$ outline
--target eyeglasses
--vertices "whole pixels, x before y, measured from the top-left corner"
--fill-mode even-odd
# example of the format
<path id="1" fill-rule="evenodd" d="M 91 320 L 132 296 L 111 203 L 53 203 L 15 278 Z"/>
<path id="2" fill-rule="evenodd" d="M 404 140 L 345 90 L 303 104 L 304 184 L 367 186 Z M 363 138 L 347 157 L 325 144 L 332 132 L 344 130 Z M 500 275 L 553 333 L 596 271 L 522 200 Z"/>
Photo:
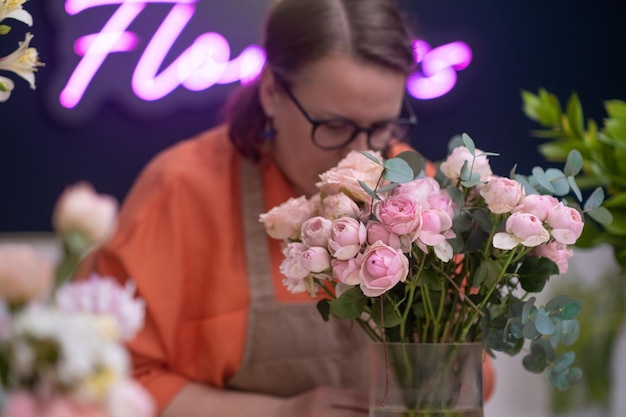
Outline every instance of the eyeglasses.
<path id="1" fill-rule="evenodd" d="M 276 77 L 277 81 L 302 114 L 312 126 L 311 137 L 313 143 L 321 149 L 332 150 L 342 148 L 356 139 L 361 132 L 367 133 L 367 142 L 369 149 L 380 151 L 386 149 L 393 139 L 400 141 L 406 139 L 412 127 L 417 124 L 417 118 L 408 100 L 404 98 L 404 108 L 409 118 L 399 118 L 377 122 L 368 127 L 361 127 L 351 120 L 343 118 L 325 119 L 315 119 L 310 116 L 293 94 L 286 81 Z"/>

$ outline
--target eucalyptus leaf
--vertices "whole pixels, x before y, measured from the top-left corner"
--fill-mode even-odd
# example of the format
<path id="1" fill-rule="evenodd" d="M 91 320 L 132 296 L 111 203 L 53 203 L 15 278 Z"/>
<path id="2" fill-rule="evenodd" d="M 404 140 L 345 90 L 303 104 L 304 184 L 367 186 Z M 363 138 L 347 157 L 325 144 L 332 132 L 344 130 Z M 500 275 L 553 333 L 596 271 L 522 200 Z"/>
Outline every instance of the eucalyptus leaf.
<path id="1" fill-rule="evenodd" d="M 425 164 L 424 160 L 419 153 L 412 151 L 403 151 L 395 157 L 405 160 L 411 168 L 414 174 L 414 178 L 418 177 L 420 173 L 424 170 L 424 166 Z"/>
<path id="2" fill-rule="evenodd" d="M 537 310 L 534 305 L 536 300 L 536 298 L 535 297 L 531 297 L 524 303 L 521 316 L 521 320 L 522 324 L 526 324 L 528 321 L 532 312 Z"/>
<path id="3" fill-rule="evenodd" d="M 570 193 L 570 188 L 568 180 L 564 173 L 560 170 L 555 168 L 550 168 L 545 171 L 545 175 L 546 179 L 550 182 L 554 189 L 554 194 L 558 196 L 564 196 Z"/>
<path id="4" fill-rule="evenodd" d="M 462 140 L 464 145 L 468 150 L 472 156 L 475 156 L 475 144 L 471 137 L 468 134 L 464 133 L 462 135 Z"/>
<path id="5" fill-rule="evenodd" d="M 364 151 L 362 151 L 361 154 L 362 154 L 372 161 L 376 163 L 377 165 L 384 166 L 382 162 L 381 164 L 381 161 L 373 155 L 368 152 Z"/>
<path id="6" fill-rule="evenodd" d="M 560 311 L 559 317 L 565 320 L 571 320 L 577 317 L 580 312 L 582 308 L 582 304 L 579 300 L 571 299 L 568 302 L 561 306 Z"/>
<path id="7" fill-rule="evenodd" d="M 574 362 L 576 356 L 574 352 L 570 351 L 561 355 L 556 361 L 552 368 L 554 372 L 559 373 L 565 370 L 571 366 Z"/>
<path id="8" fill-rule="evenodd" d="M 358 180 L 359 183 L 364 190 L 372 199 L 376 200 L 380 200 L 380 198 L 375 191 L 370 188 L 366 183 L 360 180 Z"/>
<path id="9" fill-rule="evenodd" d="M 559 324 L 561 335 L 561 343 L 566 346 L 570 346 L 574 344 L 578 339 L 580 335 L 580 324 L 578 320 L 565 320 Z"/>
<path id="10" fill-rule="evenodd" d="M 408 162 L 403 159 L 399 158 L 392 158 L 385 161 L 384 166 L 385 168 L 382 175 L 386 179 L 393 182 L 403 184 L 412 181 L 416 176 Z"/>
<path id="11" fill-rule="evenodd" d="M 537 312 L 537 315 L 534 323 L 537 330 L 540 334 L 545 335 L 549 335 L 553 334 L 555 330 L 555 326 L 550 317 L 550 314 L 546 311 L 544 307 L 540 307 Z"/>
<path id="12" fill-rule="evenodd" d="M 577 150 L 573 150 L 569 152 L 569 153 L 563 170 L 566 176 L 573 176 L 577 175 L 581 170 L 583 166 L 583 158 L 581 153 Z"/>
<path id="13" fill-rule="evenodd" d="M 545 307 L 546 310 L 551 313 L 560 313 L 561 308 L 570 301 L 570 297 L 566 295 L 562 294 L 555 297 L 548 302 Z"/>
<path id="14" fill-rule="evenodd" d="M 540 167 L 534 167 L 532 170 L 533 177 L 538 183 L 542 187 L 546 190 L 554 194 L 557 192 L 552 185 L 550 181 L 546 176 L 545 171 Z"/>
<path id="15" fill-rule="evenodd" d="M 590 217 L 599 223 L 606 226 L 613 224 L 614 218 L 610 211 L 604 207 L 597 207 L 593 209 L 586 212 Z"/>
<path id="16" fill-rule="evenodd" d="M 532 343 L 530 347 L 531 352 L 523 358 L 523 366 L 528 370 L 535 373 L 539 373 L 543 372 L 548 364 L 551 348 L 551 346 L 546 347 L 543 340 L 539 340 Z"/>
<path id="17" fill-rule="evenodd" d="M 538 192 L 534 186 L 529 182 L 527 177 L 523 175 L 519 174 L 515 174 L 515 180 L 523 185 L 524 188 L 527 195 L 532 194 L 538 194 Z"/>
<path id="18" fill-rule="evenodd" d="M 601 206 L 604 200 L 604 191 L 601 187 L 597 187 L 593 192 L 588 198 L 583 207 L 585 211 L 590 210 Z"/>
<path id="19" fill-rule="evenodd" d="M 582 198 L 582 193 L 576 182 L 575 177 L 569 175 L 567 179 L 570 185 L 571 189 L 577 197 L 578 201 L 582 201 L 583 197 Z"/>

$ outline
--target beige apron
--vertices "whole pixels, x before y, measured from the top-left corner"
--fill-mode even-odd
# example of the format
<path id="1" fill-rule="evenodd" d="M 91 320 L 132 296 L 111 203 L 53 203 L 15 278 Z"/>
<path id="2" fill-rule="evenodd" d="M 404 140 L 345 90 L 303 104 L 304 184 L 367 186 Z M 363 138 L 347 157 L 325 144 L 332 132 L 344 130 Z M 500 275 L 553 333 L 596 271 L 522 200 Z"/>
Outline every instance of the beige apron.
<path id="1" fill-rule="evenodd" d="M 242 206 L 247 266 L 251 303 L 248 320 L 246 344 L 241 367 L 227 383 L 227 388 L 257 392 L 284 397 L 296 395 L 318 386 L 348 387 L 365 390 L 367 385 L 367 345 L 369 340 L 362 329 L 353 321 L 332 319 L 328 322 L 323 321 L 314 303 L 278 303 L 274 296 L 266 234 L 263 226 L 258 219 L 264 208 L 261 168 L 244 158 L 242 162 L 241 175 Z"/>

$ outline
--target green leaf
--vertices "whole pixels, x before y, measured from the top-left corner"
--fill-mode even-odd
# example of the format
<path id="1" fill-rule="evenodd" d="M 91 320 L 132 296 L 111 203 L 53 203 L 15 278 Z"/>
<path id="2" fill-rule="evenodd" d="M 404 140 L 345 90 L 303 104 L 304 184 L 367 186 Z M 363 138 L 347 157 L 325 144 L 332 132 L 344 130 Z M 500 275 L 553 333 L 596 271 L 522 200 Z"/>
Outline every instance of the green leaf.
<path id="1" fill-rule="evenodd" d="M 462 135 L 462 140 L 464 145 L 468 150 L 472 156 L 475 156 L 475 146 L 474 142 L 471 137 L 468 134 L 464 133 Z"/>
<path id="2" fill-rule="evenodd" d="M 377 165 L 384 166 L 376 157 L 368 152 L 364 151 L 360 152 L 369 159 L 376 163 Z"/>
<path id="3" fill-rule="evenodd" d="M 0 25 L 0 35 L 4 35 L 8 34 L 11 30 L 11 27 L 7 25 Z"/>
<path id="4" fill-rule="evenodd" d="M 371 310 L 372 311 L 371 316 L 375 323 L 380 326 L 384 323 L 384 328 L 392 328 L 398 326 L 402 323 L 402 318 L 394 307 L 392 301 L 387 299 L 386 298 L 382 300 L 383 306 L 383 320 L 381 321 L 380 307 L 381 299 L 383 297 L 378 297 L 372 305 Z"/>
<path id="5" fill-rule="evenodd" d="M 536 298 L 534 297 L 530 297 L 524 304 L 522 311 L 521 320 L 522 324 L 526 324 L 528 321 L 532 312 L 537 310 L 536 309 L 534 305 L 536 300 Z"/>
<path id="6" fill-rule="evenodd" d="M 324 321 L 329 321 L 330 308 L 329 301 L 331 300 L 325 299 L 320 299 L 316 305 L 316 306 Z"/>
<path id="7" fill-rule="evenodd" d="M 0 91 L 3 92 L 8 92 L 9 90 L 8 85 L 4 82 L 0 80 Z"/>
<path id="8" fill-rule="evenodd" d="M 579 187 L 578 186 L 576 182 L 575 177 L 571 176 L 570 175 L 567 179 L 569 183 L 572 190 L 576 196 L 578 200 L 578 201 L 582 201 L 583 197 Z"/>
<path id="9" fill-rule="evenodd" d="M 573 364 L 576 357 L 575 352 L 570 351 L 563 354 L 559 357 L 555 363 L 552 368 L 554 372 L 559 373 L 566 370 L 568 368 Z"/>
<path id="10" fill-rule="evenodd" d="M 405 151 L 395 156 L 404 160 L 408 163 L 414 173 L 414 177 L 417 177 L 423 170 L 425 165 L 424 160 L 419 153 L 412 151 Z"/>
<path id="11" fill-rule="evenodd" d="M 604 206 L 610 208 L 626 208 L 626 191 L 623 191 L 613 195 L 604 202 Z"/>
<path id="12" fill-rule="evenodd" d="M 583 158 L 581 154 L 578 150 L 573 150 L 569 152 L 564 168 L 564 172 L 566 176 L 573 176 L 577 175 L 581 170 L 583 166 Z"/>
<path id="13" fill-rule="evenodd" d="M 609 210 L 604 207 L 597 207 L 585 213 L 589 214 L 588 215 L 599 223 L 606 226 L 610 225 L 614 222 L 614 218 Z"/>
<path id="14" fill-rule="evenodd" d="M 366 183 L 360 180 L 358 180 L 359 183 L 364 190 L 372 199 L 376 200 L 380 200 L 380 198 L 375 191 L 370 188 Z"/>
<path id="15" fill-rule="evenodd" d="M 566 346 L 570 346 L 574 344 L 578 339 L 580 335 L 580 324 L 578 320 L 565 320 L 558 325 L 561 336 L 562 343 Z"/>
<path id="16" fill-rule="evenodd" d="M 459 188 L 451 186 L 446 186 L 446 190 L 452 199 L 458 207 L 462 207 L 464 204 L 464 197 L 463 193 Z"/>
<path id="17" fill-rule="evenodd" d="M 523 186 L 525 190 L 526 194 L 538 194 L 538 192 L 528 180 L 526 176 L 520 174 L 516 174 L 515 176 L 515 180 L 523 185 Z"/>
<path id="18" fill-rule="evenodd" d="M 626 209 L 614 209 L 610 211 L 614 220 L 609 224 L 605 225 L 606 230 L 612 234 L 619 236 L 626 236 Z"/>
<path id="19" fill-rule="evenodd" d="M 554 194 L 558 196 L 564 196 L 568 194 L 570 190 L 569 183 L 567 178 L 564 173 L 560 170 L 555 168 L 550 168 L 545 171 L 545 176 L 547 180 L 551 183 L 554 188 Z"/>
<path id="20" fill-rule="evenodd" d="M 614 118 L 619 118 L 626 119 L 626 102 L 621 100 L 607 100 L 604 104 L 606 110 L 609 117 Z"/>
<path id="21" fill-rule="evenodd" d="M 549 314 L 543 306 L 537 310 L 537 315 L 534 322 L 538 332 L 543 335 L 549 335 L 553 334 L 555 330 L 555 326 L 551 319 Z"/>
<path id="22" fill-rule="evenodd" d="M 559 268 L 553 261 L 547 258 L 527 257 L 523 262 L 518 271 L 520 283 L 524 291 L 537 293 L 542 291 L 550 276 L 559 274 Z"/>
<path id="23" fill-rule="evenodd" d="M 360 316 L 366 304 L 367 298 L 362 292 L 358 286 L 349 289 L 343 293 L 340 297 L 329 302 L 330 310 L 329 310 L 331 314 L 341 319 L 355 319 Z"/>
<path id="24" fill-rule="evenodd" d="M 385 161 L 384 165 L 385 169 L 383 171 L 383 177 L 388 180 L 394 182 L 402 184 L 412 181 L 416 176 L 408 162 L 403 159 L 399 158 L 392 158 Z"/>
<path id="25" fill-rule="evenodd" d="M 487 288 L 491 288 L 496 283 L 501 270 L 501 267 L 498 261 L 487 259 L 478 266 L 472 279 L 472 287 L 478 287 L 484 284 Z"/>
<path id="26" fill-rule="evenodd" d="M 570 298 L 566 295 L 562 294 L 555 297 L 548 302 L 545 307 L 548 312 L 553 313 L 560 313 L 561 308 L 565 305 L 570 301 Z"/>
<path id="27" fill-rule="evenodd" d="M 396 188 L 401 184 L 399 183 L 392 182 L 392 183 L 378 189 L 377 191 L 380 193 L 384 193 L 392 190 Z"/>
<path id="28" fill-rule="evenodd" d="M 576 318 L 579 314 L 582 308 L 582 304 L 579 300 L 571 299 L 564 304 L 560 308 L 559 317 L 564 320 L 571 320 Z"/>
<path id="29" fill-rule="evenodd" d="M 570 97 L 567 104 L 567 116 L 569 124 L 571 131 L 575 137 L 583 139 L 584 127 L 584 119 L 582 107 L 579 100 L 578 96 L 574 92 Z"/>
<path id="30" fill-rule="evenodd" d="M 553 350 L 547 341 L 540 339 L 532 342 L 530 346 L 531 352 L 523 358 L 523 364 L 524 368 L 531 372 L 540 373 L 544 371 L 553 354 Z"/>
<path id="31" fill-rule="evenodd" d="M 546 176 L 545 171 L 540 167 L 535 167 L 532 169 L 532 173 L 534 178 L 538 183 L 538 184 L 546 190 L 554 194 L 556 193 L 556 191 Z"/>
<path id="32" fill-rule="evenodd" d="M 580 368 L 576 367 L 571 367 L 568 373 L 567 378 L 570 384 L 574 384 L 578 382 L 582 379 L 583 375 L 583 371 Z"/>
<path id="33" fill-rule="evenodd" d="M 604 200 L 604 191 L 601 187 L 597 187 L 594 191 L 589 197 L 583 206 L 584 210 L 588 210 L 601 206 Z"/>

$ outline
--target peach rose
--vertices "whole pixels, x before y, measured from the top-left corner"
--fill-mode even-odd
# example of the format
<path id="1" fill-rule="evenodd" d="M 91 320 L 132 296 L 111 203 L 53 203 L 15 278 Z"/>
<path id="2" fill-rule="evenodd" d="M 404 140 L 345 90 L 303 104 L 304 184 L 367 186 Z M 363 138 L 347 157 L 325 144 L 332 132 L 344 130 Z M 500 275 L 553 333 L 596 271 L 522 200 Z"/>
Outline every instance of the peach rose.
<path id="1" fill-rule="evenodd" d="M 92 186 L 87 183 L 79 183 L 65 189 L 59 198 L 54 209 L 52 222 L 55 229 L 64 234 L 77 231 L 84 239 L 88 247 L 94 246 L 104 243 L 112 234 L 116 226 L 118 204 L 113 197 L 96 193 Z"/>
<path id="2" fill-rule="evenodd" d="M 0 296 L 10 302 L 20 302 L 29 301 L 46 295 L 52 286 L 54 270 L 52 263 L 50 261 L 38 257 L 36 252 L 31 246 L 18 244 L 4 244 L 0 246 Z"/>

